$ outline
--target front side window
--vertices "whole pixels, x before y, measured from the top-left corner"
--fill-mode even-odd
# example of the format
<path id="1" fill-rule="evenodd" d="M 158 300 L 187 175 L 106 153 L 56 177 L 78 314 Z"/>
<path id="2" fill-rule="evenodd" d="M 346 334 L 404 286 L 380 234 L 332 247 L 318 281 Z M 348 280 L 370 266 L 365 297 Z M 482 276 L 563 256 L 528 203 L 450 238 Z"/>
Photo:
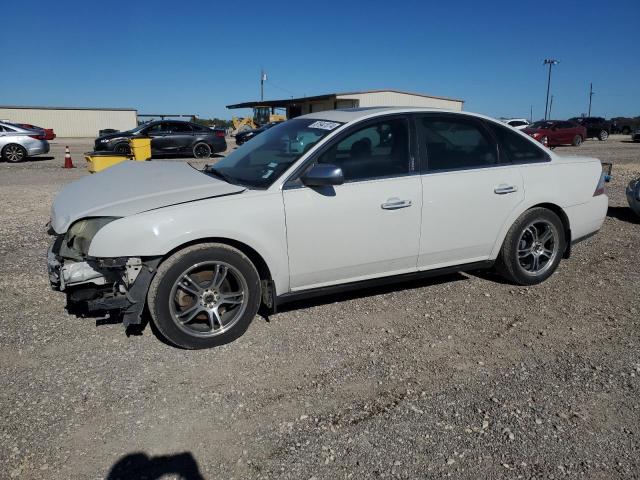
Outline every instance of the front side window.
<path id="1" fill-rule="evenodd" d="M 460 118 L 441 118 L 433 116 L 426 116 L 418 119 L 418 124 L 420 131 L 420 140 L 421 151 L 426 152 L 427 160 L 427 171 L 432 172 L 437 171 L 478 168 L 492 166 L 497 164 L 497 151 L 496 144 L 482 128 L 480 124 L 472 119 Z"/>
<path id="2" fill-rule="evenodd" d="M 354 132 L 331 147 L 320 156 L 318 163 L 332 164 L 341 168 L 346 182 L 388 177 L 405 175 L 410 173 L 410 164 L 408 122 L 403 118 L 385 120 L 371 124 Z"/>
<path id="3" fill-rule="evenodd" d="M 292 165 L 322 139 L 343 124 L 339 122 L 301 118 L 296 118 L 272 127 L 236 149 L 216 164 L 204 170 L 205 173 L 222 178 L 228 182 L 243 185 L 254 188 L 268 188 Z"/>
<path id="4" fill-rule="evenodd" d="M 501 162 L 509 161 L 515 163 L 524 163 L 541 162 L 549 160 L 548 155 L 535 143 L 517 133 L 492 122 L 487 122 L 487 126 L 491 129 L 494 135 L 497 139 L 501 148 Z"/>

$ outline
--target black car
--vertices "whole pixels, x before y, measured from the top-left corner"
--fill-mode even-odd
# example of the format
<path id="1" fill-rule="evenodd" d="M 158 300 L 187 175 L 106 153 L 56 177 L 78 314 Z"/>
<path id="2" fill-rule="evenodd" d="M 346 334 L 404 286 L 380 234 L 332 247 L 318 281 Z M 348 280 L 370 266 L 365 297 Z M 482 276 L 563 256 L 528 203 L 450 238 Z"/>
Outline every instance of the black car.
<path id="1" fill-rule="evenodd" d="M 596 138 L 601 141 L 606 141 L 611 131 L 611 123 L 601 117 L 576 117 L 569 119 L 570 122 L 574 122 L 584 126 L 587 130 L 587 138 Z"/>
<path id="2" fill-rule="evenodd" d="M 152 156 L 160 155 L 183 154 L 192 155 L 196 158 L 208 158 L 213 153 L 226 151 L 225 131 L 221 129 L 213 129 L 190 122 L 180 121 L 154 121 L 139 126 L 133 130 L 113 133 L 101 136 L 95 140 L 95 151 L 112 151 L 118 153 L 130 153 L 128 141 L 130 138 L 143 137 L 151 137 L 151 144 Z"/>
<path id="3" fill-rule="evenodd" d="M 236 144 L 241 145 L 257 135 L 261 133 L 275 125 L 282 122 L 270 122 L 256 129 L 245 130 L 240 132 L 235 136 Z"/>

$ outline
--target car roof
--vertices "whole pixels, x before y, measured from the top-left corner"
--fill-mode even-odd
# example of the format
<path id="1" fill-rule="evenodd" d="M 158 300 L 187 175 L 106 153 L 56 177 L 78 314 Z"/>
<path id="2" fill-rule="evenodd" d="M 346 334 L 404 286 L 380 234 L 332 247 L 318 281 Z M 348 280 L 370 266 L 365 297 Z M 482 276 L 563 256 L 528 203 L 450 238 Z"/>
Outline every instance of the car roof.
<path id="1" fill-rule="evenodd" d="M 434 113 L 453 114 L 469 116 L 485 119 L 497 122 L 497 120 L 480 114 L 462 111 L 433 108 L 419 107 L 393 107 L 365 107 L 345 109 L 328 110 L 306 114 L 295 118 L 302 118 L 332 121 L 346 123 L 360 120 L 386 114 L 394 114 L 428 112 Z"/>

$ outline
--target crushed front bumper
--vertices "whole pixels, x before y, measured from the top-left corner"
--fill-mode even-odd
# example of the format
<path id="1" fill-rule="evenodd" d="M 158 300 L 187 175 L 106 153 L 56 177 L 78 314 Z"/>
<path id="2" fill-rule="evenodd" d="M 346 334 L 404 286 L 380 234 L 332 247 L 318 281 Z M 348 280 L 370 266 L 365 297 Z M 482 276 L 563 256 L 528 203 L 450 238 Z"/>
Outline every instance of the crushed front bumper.
<path id="1" fill-rule="evenodd" d="M 100 316 L 106 313 L 120 315 L 125 326 L 141 323 L 141 314 L 145 304 L 147 291 L 162 257 L 87 258 L 83 260 L 61 258 L 58 253 L 61 241 L 59 236 L 49 249 L 47 256 L 47 266 L 51 289 L 66 293 L 67 299 L 67 311 L 80 317 L 93 316 Z"/>

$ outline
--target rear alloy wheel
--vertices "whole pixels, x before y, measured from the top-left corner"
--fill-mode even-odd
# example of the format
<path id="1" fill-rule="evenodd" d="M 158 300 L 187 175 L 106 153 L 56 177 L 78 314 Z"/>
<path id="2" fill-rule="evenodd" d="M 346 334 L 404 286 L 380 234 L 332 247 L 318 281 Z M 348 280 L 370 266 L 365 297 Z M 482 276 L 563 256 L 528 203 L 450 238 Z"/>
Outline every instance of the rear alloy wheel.
<path id="1" fill-rule="evenodd" d="M 201 159 L 206 158 L 210 158 L 211 154 L 211 148 L 207 144 L 203 142 L 198 142 L 193 148 L 193 156 L 196 158 Z"/>
<path id="2" fill-rule="evenodd" d="M 572 145 L 576 147 L 581 145 L 583 141 L 582 137 L 579 135 L 577 135 L 573 138 Z"/>
<path id="3" fill-rule="evenodd" d="M 549 147 L 549 143 L 548 138 L 547 136 L 544 136 L 540 138 L 540 143 L 542 143 L 545 147 Z"/>
<path id="4" fill-rule="evenodd" d="M 552 275 L 559 263 L 565 248 L 565 235 L 562 222 L 555 213 L 547 209 L 538 207 L 525 212 L 514 224 L 509 231 L 505 239 L 496 263 L 497 270 L 508 280 L 519 285 L 534 285 L 542 282 Z"/>
<path id="5" fill-rule="evenodd" d="M 608 139 L 609 135 L 609 133 L 605 130 L 604 129 L 600 131 L 598 135 L 598 139 L 601 141 L 605 141 Z"/>
<path id="6" fill-rule="evenodd" d="M 2 158 L 9 162 L 16 163 L 21 161 L 27 157 L 27 151 L 21 145 L 15 144 L 6 145 L 2 151 Z"/>
<path id="7" fill-rule="evenodd" d="M 160 333 L 170 342 L 182 348 L 193 349 L 209 348 L 227 343 L 237 338 L 245 332 L 258 309 L 261 297 L 260 278 L 252 262 L 239 250 L 223 244 L 208 243 L 189 247 L 177 253 L 161 264 L 149 290 L 148 303 L 153 320 Z"/>
<path id="8" fill-rule="evenodd" d="M 118 143 L 114 148 L 114 152 L 117 154 L 123 155 L 127 155 L 131 153 L 131 149 L 128 143 Z"/>

